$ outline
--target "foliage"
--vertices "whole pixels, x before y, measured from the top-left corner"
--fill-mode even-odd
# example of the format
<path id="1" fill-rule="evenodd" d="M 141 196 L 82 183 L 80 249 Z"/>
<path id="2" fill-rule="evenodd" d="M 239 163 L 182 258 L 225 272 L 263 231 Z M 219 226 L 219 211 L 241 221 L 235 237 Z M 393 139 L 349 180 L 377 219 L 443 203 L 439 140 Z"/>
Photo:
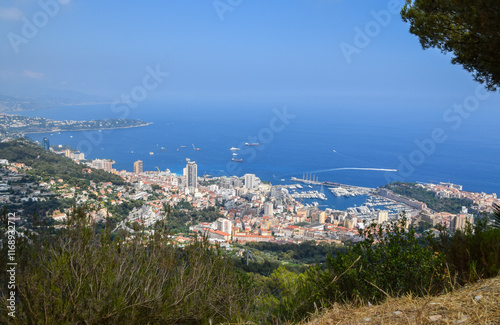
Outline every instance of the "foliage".
<path id="1" fill-rule="evenodd" d="M 469 225 L 462 231 L 457 231 L 451 236 L 446 228 L 440 226 L 440 238 L 433 243 L 434 249 L 441 251 L 444 255 L 453 277 L 460 284 L 464 284 L 470 282 L 474 282 L 479 279 L 493 277 L 498 275 L 500 271 L 500 229 L 492 229 L 487 226 L 488 222 L 487 218 L 477 219 L 475 225 Z"/>
<path id="2" fill-rule="evenodd" d="M 6 159 L 10 162 L 22 163 L 32 168 L 29 174 L 40 176 L 45 180 L 52 178 L 60 179 L 73 186 L 88 186 L 91 180 L 97 183 L 104 182 L 110 182 L 116 185 L 124 185 L 125 181 L 120 176 L 112 174 L 102 170 L 91 169 L 92 173 L 84 173 L 81 169 L 89 167 L 80 165 L 70 159 L 48 151 L 25 139 L 18 139 L 7 142 L 0 143 L 0 157 Z"/>
<path id="3" fill-rule="evenodd" d="M 246 256 L 241 258 L 234 258 L 234 263 L 235 267 L 240 269 L 246 272 L 251 273 L 259 274 L 263 276 L 269 276 L 274 271 L 282 265 L 281 263 L 267 259 L 265 259 L 262 261 L 255 261 L 249 260 L 248 265 L 246 263 Z"/>
<path id="4" fill-rule="evenodd" d="M 429 230 L 433 228 L 433 224 L 424 221 L 420 221 L 416 227 L 415 228 L 415 232 L 418 234 L 424 234 Z"/>
<path id="5" fill-rule="evenodd" d="M 201 239 L 181 249 L 170 243 L 167 237 L 168 227 L 156 227 L 154 235 L 147 236 L 139 232 L 130 240 L 120 235 L 113 239 L 110 218 L 101 226 L 89 226 L 89 208 L 85 206 L 74 206 L 66 228 L 56 232 L 52 228 L 35 227 L 37 232 L 17 239 L 16 250 L 17 265 L 16 280 L 18 298 L 16 324 L 33 323 L 152 324 L 188 324 L 244 322 L 269 323 L 277 324 L 301 321 L 320 309 L 336 303 L 377 303 L 389 296 L 440 294 L 458 284 L 473 282 L 480 278 L 497 276 L 500 269 L 500 229 L 488 228 L 486 218 L 451 236 L 444 227 L 437 239 L 431 233 L 423 237 L 417 235 L 413 227 L 406 227 L 406 218 L 381 225 L 369 224 L 359 231 L 362 240 L 347 250 L 342 252 L 332 247 L 307 243 L 293 246 L 264 243 L 253 243 L 245 246 L 265 260 L 247 266 L 241 258 L 232 260 L 216 247 Z M 320 261 L 323 254 L 329 254 L 324 264 L 318 264 L 300 269 L 269 260 L 268 256 L 291 253 L 297 261 L 310 258 L 310 253 Z M 7 262 L 7 245 L 3 245 L 0 254 L 0 297 L 5 300 L 7 293 L 7 272 L 3 269 Z M 200 211 L 176 211 L 165 207 L 168 221 L 172 222 L 172 215 L 177 213 L 192 216 Z M 0 307 L 0 322 L 6 322 L 6 307 L 4 303 Z M 3 209 L 2 221 L 5 225 L 7 209 Z M 207 216 L 217 211 L 207 211 Z M 0 240 L 6 236 L 1 231 Z"/>
<path id="6" fill-rule="evenodd" d="M 299 244 L 280 244 L 264 242 L 250 242 L 246 244 L 247 249 L 256 250 L 263 252 L 268 252 L 272 254 L 277 261 L 305 264 L 324 263 L 326 260 L 327 255 L 335 255 L 337 252 L 345 250 L 334 245 L 324 244 L 317 244 L 313 241 L 309 241 Z"/>
<path id="7" fill-rule="evenodd" d="M 414 199 L 424 203 L 432 210 L 440 212 L 447 212 L 455 214 L 460 213 L 462 206 L 469 208 L 472 208 L 472 201 L 467 199 L 451 198 L 439 198 L 435 193 L 413 183 L 394 182 L 386 185 L 384 187 L 394 192 L 394 193 Z"/>
<path id="8" fill-rule="evenodd" d="M 178 209 L 180 203 L 183 207 L 182 202 L 189 203 L 182 200 L 173 210 L 168 210 L 168 214 L 165 220 L 166 226 L 170 232 L 175 233 L 187 233 L 189 230 L 189 225 L 193 225 L 202 222 L 213 222 L 217 220 L 221 216 L 217 209 L 213 207 L 211 207 L 200 210 L 195 211 L 191 209 L 186 211 L 185 209 Z"/>
<path id="9" fill-rule="evenodd" d="M 410 32 L 419 37 L 423 49 L 436 48 L 445 53 L 449 52 L 453 53 L 452 63 L 462 65 L 465 69 L 473 74 L 475 80 L 484 84 L 490 90 L 496 90 L 500 85 L 500 62 L 498 56 L 500 49 L 500 3 L 496 0 L 407 0 L 401 12 L 403 20 L 410 23 Z"/>
<path id="10" fill-rule="evenodd" d="M 156 184 L 151 184 L 151 190 L 154 192 L 158 190 L 161 190 L 162 188 L 162 187 Z"/>
<path id="11" fill-rule="evenodd" d="M 434 237 L 429 234 L 421 240 L 418 239 L 412 226 L 406 229 L 406 216 L 400 220 L 391 222 L 386 225 L 371 224 L 359 231 L 363 240 L 356 245 L 352 251 L 344 255 L 329 259 L 329 274 L 324 275 L 324 282 L 328 283 L 334 276 L 343 272 L 360 256 L 359 262 L 354 267 L 335 283 L 335 290 L 325 292 L 327 299 L 335 301 L 361 299 L 373 301 L 380 301 L 388 295 L 393 296 L 399 296 L 410 293 L 421 295 L 440 292 L 446 285 L 444 281 L 446 275 L 443 255 L 429 247 Z"/>
<path id="12" fill-rule="evenodd" d="M 108 210 L 111 214 L 117 217 L 122 218 L 128 216 L 133 209 L 142 207 L 144 205 L 144 201 L 142 200 L 131 200 L 129 201 L 123 201 L 123 203 L 115 205 L 109 205 Z"/>
<path id="13" fill-rule="evenodd" d="M 191 204 L 183 199 L 182 198 L 175 206 L 175 210 L 193 210 L 193 208 Z"/>
<path id="14" fill-rule="evenodd" d="M 443 255 L 432 250 L 429 244 L 433 240 L 431 235 L 423 240 L 418 239 L 412 226 L 406 229 L 406 218 L 383 225 L 371 224 L 359 232 L 363 240 L 347 252 L 328 257 L 326 270 L 320 264 L 311 267 L 301 274 L 296 274 L 281 267 L 275 270 L 267 283 L 268 292 L 271 292 L 260 299 L 273 311 L 267 320 L 278 323 L 286 321 L 300 321 L 319 308 L 330 306 L 334 303 L 369 301 L 374 302 L 382 301 L 388 296 L 399 296 L 411 293 L 421 295 L 438 293 L 447 287 L 447 273 Z"/>
<path id="15" fill-rule="evenodd" d="M 147 239 L 147 246 L 139 235 L 130 241 L 111 240 L 109 227 L 97 234 L 88 225 L 88 214 L 85 207 L 77 207 L 68 222 L 68 228 L 56 233 L 52 231 L 29 236 L 26 240 L 19 238 L 16 247 L 17 265 L 16 280 L 18 300 L 16 318 L 8 321 L 18 324 L 118 324 L 159 324 L 199 324 L 211 322 L 235 322 L 246 316 L 251 296 L 247 277 L 235 271 L 230 260 L 221 256 L 217 248 L 210 245 L 202 239 L 181 250 L 172 245 L 159 233 Z M 5 269 L 7 253 L 4 245 L 1 254 L 0 295 L 4 302 L 7 297 L 7 273 Z M 0 323 L 7 323 L 7 307 L 3 303 L 0 307 Z"/>

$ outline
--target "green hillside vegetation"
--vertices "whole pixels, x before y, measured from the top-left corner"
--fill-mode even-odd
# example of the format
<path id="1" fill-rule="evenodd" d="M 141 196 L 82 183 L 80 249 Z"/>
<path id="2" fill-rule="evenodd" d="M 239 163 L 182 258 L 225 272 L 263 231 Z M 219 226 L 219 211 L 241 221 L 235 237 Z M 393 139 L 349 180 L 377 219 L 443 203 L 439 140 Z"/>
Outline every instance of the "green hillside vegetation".
<path id="1" fill-rule="evenodd" d="M 419 186 L 417 184 L 413 183 L 394 182 L 383 186 L 397 194 L 417 200 L 426 204 L 431 209 L 438 212 L 447 212 L 455 214 L 460 213 L 462 206 L 472 209 L 472 203 L 469 199 L 451 198 L 438 198 L 435 193 Z"/>
<path id="2" fill-rule="evenodd" d="M 110 227 L 100 228 L 89 226 L 85 207 L 77 207 L 69 219 L 68 228 L 57 231 L 38 227 L 37 234 L 28 235 L 26 239 L 18 238 L 16 244 L 17 271 L 16 275 L 17 297 L 17 314 L 15 319 L 7 319 L 6 304 L 0 304 L 0 322 L 18 324 L 36 323 L 141 324 L 203 324 L 252 322 L 258 324 L 275 324 L 300 322 L 308 318 L 319 309 L 338 304 L 360 305 L 381 303 L 389 297 L 437 295 L 454 289 L 458 285 L 472 283 L 479 279 L 497 276 L 500 270 L 500 230 L 487 227 L 484 221 L 452 235 L 441 229 L 441 235 L 436 238 L 431 235 L 419 239 L 411 226 L 406 230 L 406 219 L 383 226 L 369 225 L 359 233 L 364 240 L 345 251 L 326 256 L 326 263 L 307 266 L 298 271 L 281 266 L 264 275 L 245 271 L 235 265 L 236 258 L 231 258 L 217 246 L 208 243 L 202 238 L 181 249 L 170 243 L 162 227 L 147 238 L 138 234 L 126 240 L 125 233 L 111 237 Z M 7 245 L 3 245 L 0 254 L 0 297 L 7 299 Z M 274 251 L 274 247 L 263 247 L 262 251 Z M 6 233 L 2 232 L 2 239 L 5 244 Z M 4 214 L 2 222 L 5 228 L 6 219 Z"/>
<path id="3" fill-rule="evenodd" d="M 166 226 L 170 232 L 175 233 L 185 233 L 189 232 L 189 226 L 197 224 L 201 222 L 214 222 L 221 217 L 220 213 L 213 207 L 194 211 L 174 209 L 170 211 L 165 221 Z"/>
<path id="4" fill-rule="evenodd" d="M 215 207 L 210 207 L 199 210 L 193 210 L 189 202 L 181 201 L 173 208 L 165 204 L 163 206 L 160 213 L 167 216 L 162 220 L 156 223 L 171 234 L 185 234 L 189 232 L 189 226 L 197 225 L 201 222 L 207 222 L 212 223 L 222 216 L 220 213 Z M 138 229 L 143 229 L 145 228 L 137 223 L 133 223 L 129 225 Z M 186 205 L 184 203 L 189 204 L 190 208 L 189 210 L 182 208 Z M 118 214 L 126 216 L 131 211 L 127 211 L 126 213 Z M 130 208 L 131 204 L 123 203 L 127 206 Z M 142 204 L 135 207 L 141 207 L 144 203 L 143 201 Z"/>
<path id="5" fill-rule="evenodd" d="M 1 253 L 0 295 L 3 302 L 0 307 L 0 323 L 7 324 L 193 324 L 207 323 L 209 319 L 216 323 L 247 318 L 253 295 L 245 275 L 234 271 L 231 261 L 220 254 L 217 248 L 200 241 L 183 249 L 175 248 L 159 230 L 146 247 L 140 235 L 129 241 L 111 240 L 109 227 L 97 233 L 93 227 L 86 226 L 88 221 L 84 207 L 79 207 L 69 218 L 69 228 L 59 232 L 38 230 L 38 235 L 33 234 L 24 239 L 18 238 L 16 244 L 17 271 L 16 278 L 17 311 L 15 318 L 9 317 L 6 309 L 7 289 L 7 245 L 3 245 Z"/>
<path id="6" fill-rule="evenodd" d="M 338 250 L 346 250 L 341 246 L 326 244 L 318 244 L 314 241 L 308 241 L 298 245 L 296 244 L 280 244 L 264 242 L 250 242 L 245 245 L 246 248 L 252 251 L 257 251 L 274 257 L 278 261 L 283 261 L 288 263 L 303 264 L 325 263 L 328 255 L 335 255 Z"/>
<path id="7" fill-rule="evenodd" d="M 265 276 L 270 276 L 278 267 L 283 267 L 288 271 L 296 273 L 302 273 L 311 265 L 318 263 L 324 267 L 328 256 L 334 256 L 337 254 L 345 252 L 346 248 L 342 246 L 327 244 L 323 243 L 319 244 L 313 241 L 309 241 L 299 244 L 281 244 L 265 242 L 251 242 L 244 244 L 236 244 L 234 245 L 238 252 L 244 250 L 243 254 L 232 255 L 236 267 L 240 268 L 246 272 L 253 273 L 255 277 L 258 274 Z M 247 262 L 247 254 L 249 254 L 248 263 Z"/>
<path id="8" fill-rule="evenodd" d="M 88 174 L 81 171 L 88 166 L 79 165 L 70 159 L 45 150 L 36 144 L 25 139 L 17 139 L 7 142 L 0 143 L 0 159 L 7 159 L 9 162 L 22 163 L 32 168 L 29 174 L 41 176 L 43 180 L 47 180 L 51 178 L 58 179 L 62 179 L 67 183 L 73 186 L 79 186 L 88 185 L 90 181 L 98 182 L 110 182 L 116 185 L 124 185 L 125 181 L 119 176 L 100 170 L 92 169 L 92 173 Z"/>

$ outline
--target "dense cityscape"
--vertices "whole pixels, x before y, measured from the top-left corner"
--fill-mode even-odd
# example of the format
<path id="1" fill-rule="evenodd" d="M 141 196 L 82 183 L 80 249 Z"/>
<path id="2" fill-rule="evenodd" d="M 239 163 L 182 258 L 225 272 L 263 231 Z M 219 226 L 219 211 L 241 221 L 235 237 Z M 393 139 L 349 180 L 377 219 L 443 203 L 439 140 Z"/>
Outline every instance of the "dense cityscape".
<path id="1" fill-rule="evenodd" d="M 449 228 L 451 232 L 465 229 L 467 222 L 473 223 L 474 215 L 491 212 L 494 204 L 499 202 L 495 193 L 489 194 L 463 191 L 462 186 L 449 183 L 429 184 L 416 184 L 420 188 L 435 193 L 436 197 L 465 199 L 473 211 L 463 207 L 459 213 L 431 210 L 425 203 L 397 194 L 386 188 L 372 189 L 319 181 L 310 175 L 301 179 L 293 178 L 295 184 L 285 185 L 275 185 L 262 181 L 254 174 L 226 177 L 198 176 L 197 163 L 186 158 L 186 166 L 182 175 L 177 175 L 168 171 L 143 171 L 143 163 L 140 159 L 133 164 L 133 172 L 113 169 L 114 160 L 104 159 L 85 160 L 84 154 L 68 147 L 50 146 L 49 141 L 46 137 L 41 145 L 55 154 L 69 158 L 80 165 L 83 173 L 92 173 L 95 169 L 118 175 L 126 181 L 126 186 L 92 182 L 88 188 L 73 186 L 60 179 L 51 179 L 45 182 L 36 181 L 15 185 L 31 167 L 1 159 L 2 171 L 0 190 L 0 201 L 5 204 L 19 202 L 45 200 L 49 197 L 74 200 L 78 204 L 85 204 L 99 208 L 91 210 L 91 222 L 102 222 L 109 214 L 109 207 L 122 205 L 127 202 L 142 202 L 141 206 L 134 207 L 127 215 L 114 216 L 119 222 L 114 231 L 121 229 L 133 234 L 138 229 L 152 229 L 156 223 L 169 218 L 165 206 L 173 207 L 184 203 L 191 209 L 198 210 L 216 208 L 220 217 L 212 222 L 188 222 L 189 232 L 179 234 L 179 238 L 192 240 L 194 233 L 203 235 L 213 242 L 224 243 L 266 242 L 291 243 L 301 243 L 307 241 L 334 243 L 342 245 L 359 240 L 359 230 L 373 222 L 380 224 L 401 218 L 403 210 L 410 223 L 416 227 L 423 223 L 429 230 L 440 224 Z M 329 208 L 320 209 L 318 201 L 327 200 L 323 193 L 325 188 L 338 196 L 368 195 L 368 199 L 363 205 L 340 211 Z M 70 209 L 52 211 L 49 217 L 62 226 L 70 213 Z M 311 204 L 303 203 L 302 198 L 317 198 Z M 21 222 L 23 217 L 22 211 L 17 211 Z M 317 190 L 311 190 L 312 186 L 321 187 Z"/>

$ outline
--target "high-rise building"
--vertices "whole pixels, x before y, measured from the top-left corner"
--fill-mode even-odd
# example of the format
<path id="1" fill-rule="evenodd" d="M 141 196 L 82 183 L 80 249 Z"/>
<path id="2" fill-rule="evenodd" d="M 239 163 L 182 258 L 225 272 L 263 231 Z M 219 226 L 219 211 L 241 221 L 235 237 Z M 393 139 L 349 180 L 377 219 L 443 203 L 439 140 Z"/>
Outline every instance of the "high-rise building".
<path id="1" fill-rule="evenodd" d="M 232 234 L 232 231 L 233 223 L 231 220 L 224 218 L 218 218 L 217 221 L 217 229 L 228 234 Z"/>
<path id="2" fill-rule="evenodd" d="M 324 224 L 326 221 L 326 211 L 316 210 L 311 212 L 311 217 L 310 215 L 311 223 L 314 224 Z"/>
<path id="3" fill-rule="evenodd" d="M 186 183 L 186 186 L 190 188 L 197 188 L 197 164 L 193 161 L 189 161 L 191 160 L 187 159 L 187 164 L 185 168 L 184 169 L 184 175 Z"/>
<path id="4" fill-rule="evenodd" d="M 74 154 L 73 155 L 73 159 L 82 160 L 86 159 L 85 158 L 84 153 L 78 152 L 80 153 Z"/>
<path id="5" fill-rule="evenodd" d="M 112 171 L 113 169 L 113 165 L 115 162 L 115 161 L 108 159 L 106 159 L 104 163 L 104 170 L 107 171 Z"/>
<path id="6" fill-rule="evenodd" d="M 450 224 L 450 231 L 453 232 L 459 231 L 463 231 L 466 229 L 467 223 L 473 224 L 474 220 L 473 215 L 468 213 L 467 208 L 463 207 L 462 206 L 462 210 L 460 214 L 454 217 L 452 217 Z"/>
<path id="7" fill-rule="evenodd" d="M 143 172 L 143 161 L 139 160 L 135 162 L 134 163 L 134 172 L 135 174 L 139 174 Z"/>
<path id="8" fill-rule="evenodd" d="M 50 144 L 48 138 L 44 137 L 43 140 L 43 147 L 45 150 L 49 150 L 50 148 Z"/>
<path id="9" fill-rule="evenodd" d="M 388 211 L 385 210 L 381 210 L 377 212 L 377 223 L 380 224 L 381 224 L 388 221 Z"/>
<path id="10" fill-rule="evenodd" d="M 259 186 L 260 182 L 260 179 L 253 174 L 246 174 L 244 175 L 244 179 L 245 187 L 248 189 L 253 189 L 258 186 Z"/>
<path id="11" fill-rule="evenodd" d="M 116 162 L 115 161 L 108 159 L 95 159 L 93 160 L 92 161 L 92 167 L 96 168 L 97 169 L 102 169 L 106 171 L 112 171 L 113 167 L 112 165 Z"/>
<path id="12" fill-rule="evenodd" d="M 269 202 L 266 202 L 264 205 L 264 216 L 272 217 L 274 214 L 274 210 L 273 203 Z"/>

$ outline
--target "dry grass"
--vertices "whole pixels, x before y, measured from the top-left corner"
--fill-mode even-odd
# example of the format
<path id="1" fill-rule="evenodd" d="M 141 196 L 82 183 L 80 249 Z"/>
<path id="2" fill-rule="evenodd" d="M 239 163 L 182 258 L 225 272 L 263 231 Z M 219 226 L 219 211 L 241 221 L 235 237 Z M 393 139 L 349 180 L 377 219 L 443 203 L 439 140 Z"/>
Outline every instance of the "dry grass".
<path id="1" fill-rule="evenodd" d="M 366 306 L 357 308 L 353 307 L 336 305 L 331 309 L 320 315 L 304 325 L 362 324 L 448 324 L 500 324 L 500 277 L 484 280 L 442 296 L 422 298 L 415 298 L 410 296 L 401 298 L 390 298 L 380 305 Z"/>

